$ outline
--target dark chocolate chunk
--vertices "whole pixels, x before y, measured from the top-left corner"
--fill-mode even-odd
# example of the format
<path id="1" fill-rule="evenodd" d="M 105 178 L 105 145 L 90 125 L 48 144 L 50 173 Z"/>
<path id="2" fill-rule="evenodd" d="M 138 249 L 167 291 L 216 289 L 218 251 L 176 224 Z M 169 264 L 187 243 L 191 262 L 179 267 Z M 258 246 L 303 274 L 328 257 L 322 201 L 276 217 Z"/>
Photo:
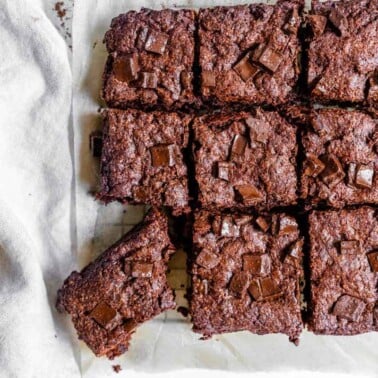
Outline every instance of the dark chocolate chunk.
<path id="1" fill-rule="evenodd" d="M 233 164 L 228 162 L 218 162 L 217 165 L 217 177 L 221 179 L 229 182 L 232 174 Z"/>
<path id="2" fill-rule="evenodd" d="M 150 148 L 150 150 L 152 162 L 153 167 L 168 166 L 172 166 L 175 164 L 174 155 L 174 145 L 158 145 Z"/>
<path id="3" fill-rule="evenodd" d="M 374 168 L 370 165 L 359 164 L 357 168 L 356 173 L 355 182 L 356 186 L 365 189 L 371 189 L 373 184 L 374 170 Z"/>
<path id="4" fill-rule="evenodd" d="M 264 299 L 274 299 L 282 295 L 283 294 L 276 282 L 270 277 L 268 277 L 260 279 L 260 283 L 262 295 Z"/>
<path id="5" fill-rule="evenodd" d="M 373 251 L 375 252 L 372 252 L 367 255 L 372 272 L 378 272 L 378 251 Z"/>
<path id="6" fill-rule="evenodd" d="M 262 194 L 254 185 L 250 184 L 247 184 L 243 185 L 237 185 L 234 187 L 236 191 L 237 196 L 237 199 L 241 200 L 244 204 L 248 205 L 248 204 L 252 205 L 260 202 L 264 199 Z"/>
<path id="7" fill-rule="evenodd" d="M 149 263 L 138 262 L 134 262 L 132 265 L 131 273 L 132 277 L 137 278 L 147 278 L 152 277 L 153 268 L 153 264 Z"/>
<path id="8" fill-rule="evenodd" d="M 260 281 L 261 280 L 257 279 L 251 282 L 248 288 L 248 291 L 253 298 L 254 300 L 258 301 L 262 300 L 262 294 L 261 290 Z"/>
<path id="9" fill-rule="evenodd" d="M 258 62 L 260 57 L 262 54 L 266 46 L 265 44 L 259 44 L 253 52 L 252 57 L 251 55 L 251 60 L 255 62 Z"/>
<path id="10" fill-rule="evenodd" d="M 256 142 L 266 143 L 269 137 L 269 125 L 265 122 L 262 120 L 256 118 L 250 117 L 248 117 L 245 121 L 247 125 L 249 128 L 250 134 L 250 138 L 251 142 L 258 141 Z"/>
<path id="11" fill-rule="evenodd" d="M 180 80 L 181 84 L 184 89 L 190 89 L 192 86 L 193 77 L 193 73 L 188 71 L 182 71 L 180 75 Z"/>
<path id="12" fill-rule="evenodd" d="M 279 228 L 278 232 L 280 236 L 281 235 L 293 233 L 297 231 L 298 230 L 298 226 L 296 221 L 295 218 L 294 218 L 290 216 L 284 216 L 280 218 L 279 223 Z"/>
<path id="13" fill-rule="evenodd" d="M 266 275 L 270 273 L 271 269 L 271 260 L 269 255 L 268 254 L 258 255 L 247 254 L 243 255 L 243 270 L 251 273 L 254 275 Z"/>
<path id="14" fill-rule="evenodd" d="M 117 311 L 104 302 L 99 302 L 96 306 L 91 312 L 90 317 L 94 319 L 98 324 L 104 328 L 108 329 L 112 322 L 117 316 Z"/>
<path id="15" fill-rule="evenodd" d="M 232 143 L 230 154 L 230 159 L 232 160 L 235 156 L 239 156 L 244 155 L 245 150 L 247 143 L 247 141 L 245 137 L 241 135 L 237 134 L 239 135 L 235 135 L 235 136 Z"/>
<path id="16" fill-rule="evenodd" d="M 287 253 L 285 257 L 284 262 L 297 267 L 302 257 L 302 251 L 304 243 L 304 240 L 301 238 L 296 241 L 289 246 Z"/>
<path id="17" fill-rule="evenodd" d="M 261 54 L 258 60 L 258 62 L 271 72 L 273 73 L 276 71 L 282 60 L 282 55 L 278 52 L 274 50 L 268 45 Z"/>
<path id="18" fill-rule="evenodd" d="M 153 31 L 150 31 L 147 38 L 145 45 L 145 50 L 158 54 L 163 54 L 165 50 L 167 43 L 168 39 L 168 35 L 161 33 Z"/>
<path id="19" fill-rule="evenodd" d="M 142 88 L 149 89 L 155 89 L 157 86 L 157 81 L 158 79 L 156 73 L 152 72 L 141 72 L 140 77 L 140 85 Z"/>
<path id="20" fill-rule="evenodd" d="M 235 224 L 232 218 L 232 217 L 225 216 L 222 218 L 220 230 L 220 235 L 226 237 L 238 237 L 240 233 L 239 227 Z"/>
<path id="21" fill-rule="evenodd" d="M 239 61 L 236 64 L 233 68 L 240 77 L 245 82 L 252 78 L 256 75 L 259 70 L 258 67 L 257 67 L 250 62 L 250 56 L 251 55 L 247 54 Z"/>
<path id="22" fill-rule="evenodd" d="M 102 132 L 95 132 L 90 135 L 90 148 L 93 157 L 101 157 L 103 141 L 103 136 Z"/>
<path id="23" fill-rule="evenodd" d="M 357 166 L 355 163 L 351 163 L 348 165 L 347 180 L 348 185 L 353 187 L 355 184 L 356 174 L 356 170 Z"/>
<path id="24" fill-rule="evenodd" d="M 123 322 L 122 326 L 124 330 L 125 331 L 129 333 L 134 331 L 136 328 L 138 324 L 135 320 L 136 319 L 127 319 Z"/>
<path id="25" fill-rule="evenodd" d="M 341 163 L 336 156 L 332 154 L 324 155 L 321 158 L 325 165 L 325 168 L 321 174 L 321 178 L 326 185 L 331 188 L 337 185 L 341 181 L 342 181 L 345 176 Z"/>
<path id="26" fill-rule="evenodd" d="M 248 215 L 241 215 L 235 219 L 235 223 L 237 226 L 241 226 L 252 223 L 253 217 Z"/>
<path id="27" fill-rule="evenodd" d="M 238 272 L 233 275 L 230 284 L 229 289 L 238 296 L 242 297 L 246 292 L 249 285 L 249 277 L 248 273 L 241 271 L 243 272 Z"/>
<path id="28" fill-rule="evenodd" d="M 360 247 L 360 242 L 357 240 L 351 240 L 347 241 L 341 241 L 340 244 L 340 253 L 343 254 L 357 253 L 359 251 Z"/>
<path id="29" fill-rule="evenodd" d="M 117 57 L 116 57 L 113 64 L 113 69 L 116 79 L 125 82 L 130 82 L 137 79 L 139 70 L 138 57 L 136 53 L 126 55 Z"/>
<path id="30" fill-rule="evenodd" d="M 215 267 L 219 264 L 220 260 L 220 257 L 216 254 L 208 250 L 202 250 L 196 259 L 196 263 L 201 266 L 207 269 L 211 269 Z"/>
<path id="31" fill-rule="evenodd" d="M 215 87 L 216 85 L 216 76 L 214 71 L 204 70 L 203 70 L 201 74 L 201 77 L 202 85 L 206 87 Z"/>
<path id="32" fill-rule="evenodd" d="M 339 12 L 336 8 L 333 8 L 330 13 L 328 17 L 329 21 L 341 32 L 343 32 L 345 29 L 347 25 L 347 20 L 343 14 Z"/>
<path id="33" fill-rule="evenodd" d="M 325 16 L 319 15 L 308 15 L 307 18 L 314 36 L 316 37 L 322 35 L 324 32 L 327 23 L 327 19 Z"/>
<path id="34" fill-rule="evenodd" d="M 325 166 L 325 164 L 319 159 L 314 155 L 310 153 L 309 153 L 305 155 L 307 159 L 306 162 L 306 167 L 304 172 L 307 176 L 316 177 L 324 170 Z"/>
<path id="35" fill-rule="evenodd" d="M 335 303 L 333 307 L 332 314 L 340 318 L 343 318 L 349 321 L 353 322 L 358 321 L 366 306 L 366 305 L 361 299 L 344 294 L 339 297 Z"/>
<path id="36" fill-rule="evenodd" d="M 267 232 L 269 230 L 270 226 L 270 222 L 267 218 L 260 216 L 256 218 L 256 224 L 260 227 L 262 231 Z"/>

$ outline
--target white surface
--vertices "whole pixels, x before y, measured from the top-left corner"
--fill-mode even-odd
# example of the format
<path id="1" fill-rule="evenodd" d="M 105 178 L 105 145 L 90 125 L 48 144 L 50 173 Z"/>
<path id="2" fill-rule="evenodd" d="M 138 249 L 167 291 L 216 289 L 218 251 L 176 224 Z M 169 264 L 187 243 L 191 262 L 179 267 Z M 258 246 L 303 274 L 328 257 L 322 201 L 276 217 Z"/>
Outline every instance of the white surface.
<path id="1" fill-rule="evenodd" d="M 258 336 L 244 333 L 226 335 L 204 342 L 191 332 L 189 322 L 173 311 L 141 327 L 137 332 L 128 353 L 112 362 L 94 357 L 84 344 L 78 342 L 67 316 L 57 314 L 54 305 L 57 289 L 71 270 L 84 265 L 141 219 L 144 207 L 130 207 L 126 215 L 120 205 L 100 206 L 89 193 L 96 188 L 98 163 L 89 155 L 88 133 L 101 126 L 97 113 L 102 72 L 106 56 L 102 39 L 112 17 L 131 8 L 137 9 L 141 6 L 160 7 L 172 4 L 196 7 L 203 4 L 216 5 L 219 1 L 184 1 L 76 0 L 74 9 L 73 52 L 73 80 L 71 80 L 70 53 L 58 31 L 54 27 L 55 19 L 50 20 L 52 0 L 0 0 L 0 168 L 0 377 L 117 377 L 110 366 L 120 364 L 123 370 L 118 376 L 134 376 L 133 370 L 139 371 L 138 377 L 146 376 L 146 372 L 161 372 L 157 376 L 177 376 L 175 369 L 198 368 L 179 372 L 181 376 L 230 376 L 235 371 L 272 372 L 254 377 L 312 377 L 317 372 L 346 372 L 361 375 L 378 376 L 378 334 L 363 335 L 355 337 L 318 337 L 304 332 L 299 348 L 290 344 L 286 337 L 277 335 Z M 174 285 L 178 287 L 187 279 L 183 276 L 184 256 L 178 255 L 172 263 Z M 71 115 L 71 91 L 73 87 L 73 111 Z M 315 376 L 337 376 L 328 374 Z"/>

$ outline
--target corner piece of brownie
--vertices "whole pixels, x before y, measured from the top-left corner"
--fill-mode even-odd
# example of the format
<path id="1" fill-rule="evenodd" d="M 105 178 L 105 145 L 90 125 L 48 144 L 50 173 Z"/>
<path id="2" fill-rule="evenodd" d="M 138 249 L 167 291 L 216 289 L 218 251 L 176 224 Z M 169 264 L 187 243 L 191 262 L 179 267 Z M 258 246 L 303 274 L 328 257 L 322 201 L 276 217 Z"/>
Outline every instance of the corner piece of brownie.
<path id="1" fill-rule="evenodd" d="M 323 1 L 313 0 L 311 14 L 308 18 L 308 22 L 312 30 L 312 35 L 308 53 L 308 83 L 312 99 L 318 102 L 327 103 L 337 102 L 354 103 L 368 103 L 373 106 L 378 106 L 378 2 L 374 0 L 361 0 Z"/>
<path id="2" fill-rule="evenodd" d="M 333 211 L 313 211 L 309 217 L 311 288 L 311 296 L 309 329 L 317 334 L 342 335 L 351 335 L 373 331 L 378 331 L 378 222 L 376 209 L 368 207 L 361 207 L 356 209 Z"/>
<path id="3" fill-rule="evenodd" d="M 194 131 L 194 145 L 195 177 L 199 187 L 199 202 L 205 209 L 245 209 L 251 207 L 262 209 L 268 209 L 280 206 L 294 205 L 297 201 L 297 184 L 296 161 L 297 150 L 296 137 L 296 127 L 290 124 L 276 112 L 258 109 L 254 112 L 216 113 L 196 118 L 193 125 Z"/>
<path id="4" fill-rule="evenodd" d="M 167 206 L 176 215 L 189 211 L 188 200 L 189 202 L 187 170 L 183 157 L 183 150 L 188 146 L 190 116 L 178 113 L 154 112 L 144 112 L 132 109 L 126 110 L 107 109 L 103 111 L 104 119 L 103 142 L 101 161 L 101 190 L 97 197 L 106 202 L 114 200 L 134 204 L 150 204 L 156 206 Z"/>
<path id="5" fill-rule="evenodd" d="M 211 8 L 201 9 L 199 13 L 199 57 L 201 72 L 201 93 L 204 100 L 215 105 L 222 105 L 232 103 L 236 103 L 261 105 L 265 104 L 274 105 L 283 104 L 296 97 L 296 87 L 299 74 L 299 54 L 301 50 L 298 33 L 301 22 L 301 14 L 304 4 L 303 0 L 279 0 L 275 5 L 261 4 L 239 5 L 226 7 L 222 6 Z"/>
<path id="6" fill-rule="evenodd" d="M 281 333 L 288 335 L 291 341 L 297 342 L 303 327 L 300 300 L 300 281 L 303 277 L 302 262 L 302 252 L 303 242 L 296 220 L 287 214 L 266 214 L 253 215 L 200 211 L 196 211 L 193 235 L 194 248 L 191 267 L 192 283 L 192 290 L 190 294 L 190 311 L 193 323 L 193 330 L 207 337 L 216 334 L 245 330 L 258 334 Z"/>
<path id="7" fill-rule="evenodd" d="M 66 279 L 62 287 L 58 292 L 57 305 L 58 310 L 70 314 L 78 335 L 92 350 L 98 356 L 106 356 L 111 359 L 127 351 L 132 334 L 140 324 L 149 320 L 164 311 L 175 307 L 174 295 L 166 280 L 167 263 L 170 256 L 175 250 L 169 238 L 167 217 L 160 211 L 152 209 L 146 216 L 142 224 L 138 225 L 96 259 L 79 273 L 75 271 Z"/>
<path id="8" fill-rule="evenodd" d="M 105 42 L 109 55 L 104 74 L 104 84 L 102 92 L 102 97 L 109 106 L 114 107 L 126 108 L 130 106 L 140 108 L 154 108 L 158 106 L 168 110 L 177 109 L 198 102 L 193 91 L 193 67 L 195 50 L 194 45 L 195 21 L 196 15 L 194 10 L 178 10 L 166 9 L 157 11 L 143 8 L 139 12 L 133 11 L 120 15 L 112 20 L 111 27 L 105 36 Z"/>
<path id="9" fill-rule="evenodd" d="M 339 208 L 346 205 L 365 204 L 378 204 L 378 120 L 363 112 L 336 108 L 327 108 L 310 111 L 308 130 L 303 132 L 302 141 L 306 158 L 302 168 L 301 177 L 301 196 L 310 206 L 321 204 Z"/>

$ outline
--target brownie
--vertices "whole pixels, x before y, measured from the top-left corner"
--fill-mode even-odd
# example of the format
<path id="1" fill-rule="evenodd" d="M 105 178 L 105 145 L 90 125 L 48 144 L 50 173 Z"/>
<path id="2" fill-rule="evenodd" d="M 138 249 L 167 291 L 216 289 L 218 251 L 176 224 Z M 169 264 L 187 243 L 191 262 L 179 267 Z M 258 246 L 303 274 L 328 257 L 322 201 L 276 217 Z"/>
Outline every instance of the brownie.
<path id="1" fill-rule="evenodd" d="M 308 328 L 317 334 L 352 335 L 372 331 L 378 331 L 378 223 L 376 210 L 368 207 L 361 207 L 353 210 L 325 211 L 314 211 L 309 217 L 310 255 L 311 283 L 311 315 Z"/>
<path id="2" fill-rule="evenodd" d="M 169 239 L 167 217 L 160 211 L 152 209 L 146 216 L 143 222 L 128 233 L 79 273 L 75 271 L 66 279 L 62 287 L 58 292 L 57 306 L 58 310 L 70 314 L 78 335 L 92 350 L 98 356 L 106 356 L 111 359 L 127 351 L 132 334 L 139 325 L 164 311 L 175 307 L 174 296 L 166 281 L 167 262 L 174 249 Z"/>
<path id="3" fill-rule="evenodd" d="M 101 190 L 98 197 L 106 202 L 113 200 L 134 204 L 149 204 L 169 207 L 175 215 L 189 211 L 188 200 L 187 168 L 183 158 L 183 150 L 187 147 L 188 143 L 190 116 L 176 113 L 154 112 L 147 113 L 133 109 L 125 110 L 108 109 L 103 112 L 104 118 L 103 143 L 101 162 Z"/>
<path id="4" fill-rule="evenodd" d="M 309 205 L 316 205 L 323 204 L 337 208 L 341 208 L 345 205 L 360 204 L 378 204 L 378 178 L 376 174 L 378 167 L 378 121 L 367 114 L 359 111 L 346 110 L 334 108 L 326 108 L 328 109 L 312 110 L 309 117 L 310 123 L 308 130 L 303 133 L 302 141 L 306 158 L 301 171 L 301 195 Z"/>
<path id="5" fill-rule="evenodd" d="M 312 99 L 318 102 L 327 103 L 336 102 L 359 103 L 368 102 L 372 105 L 378 106 L 378 2 L 374 0 L 356 0 L 328 1 L 322 2 L 313 0 L 311 14 L 308 19 L 312 34 L 311 40 L 308 52 L 308 83 Z"/>
<path id="6" fill-rule="evenodd" d="M 103 77 L 104 81 L 102 96 L 108 106 L 124 108 L 129 107 L 148 108 L 157 107 L 169 110 L 182 108 L 183 106 L 193 104 L 197 101 L 193 92 L 194 37 L 196 16 L 194 10 L 180 10 L 176 11 L 169 9 L 157 11 L 143 8 L 140 12 L 132 11 L 120 15 L 112 20 L 111 27 L 104 39 L 109 54 Z"/>
<path id="7" fill-rule="evenodd" d="M 276 5 L 260 4 L 240 5 L 228 7 L 218 7 L 201 9 L 199 13 L 199 60 L 201 71 L 201 93 L 204 100 L 216 105 L 220 105 L 232 103 L 253 104 L 266 104 L 275 105 L 284 103 L 294 98 L 299 71 L 299 63 L 298 56 L 301 50 L 299 40 L 297 35 L 301 21 L 300 15 L 304 4 L 303 0 L 279 0 Z"/>
<path id="8" fill-rule="evenodd" d="M 194 147 L 195 175 L 199 190 L 199 202 L 205 209 L 240 209 L 252 207 L 264 209 L 295 204 L 297 199 L 297 184 L 296 161 L 297 150 L 296 137 L 296 127 L 290 124 L 276 112 L 258 109 L 252 112 L 216 113 L 196 118 L 193 123 L 194 133 Z"/>
<path id="9" fill-rule="evenodd" d="M 216 334 L 245 330 L 258 334 L 281 333 L 288 335 L 291 341 L 297 342 L 303 327 L 301 315 L 300 292 L 300 282 L 303 277 L 302 264 L 302 252 L 303 240 L 300 235 L 297 222 L 293 217 L 282 213 L 273 215 L 265 214 L 253 215 L 198 211 L 195 215 L 193 231 L 193 251 L 191 272 L 192 278 L 192 291 L 190 295 L 190 311 L 193 323 L 193 330 L 207 337 Z"/>

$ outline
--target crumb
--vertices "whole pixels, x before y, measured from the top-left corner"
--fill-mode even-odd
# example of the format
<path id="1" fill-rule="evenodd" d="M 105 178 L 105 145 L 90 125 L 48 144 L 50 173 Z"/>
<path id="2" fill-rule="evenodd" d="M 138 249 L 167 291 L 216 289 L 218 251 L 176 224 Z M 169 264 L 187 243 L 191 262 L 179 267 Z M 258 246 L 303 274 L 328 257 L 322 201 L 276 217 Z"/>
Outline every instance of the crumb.
<path id="1" fill-rule="evenodd" d="M 93 48 L 94 50 L 96 46 L 98 42 L 97 43 L 97 39 L 93 44 Z"/>
<path id="2" fill-rule="evenodd" d="M 180 305 L 177 309 L 177 313 L 178 312 L 185 317 L 187 317 L 189 313 L 189 312 L 188 308 L 181 306 Z"/>
<path id="3" fill-rule="evenodd" d="M 114 371 L 114 372 L 118 373 L 122 370 L 121 366 L 117 364 L 118 365 L 113 365 L 112 367 Z"/>
<path id="4" fill-rule="evenodd" d="M 64 3 L 65 2 L 61 1 L 56 3 L 55 4 L 54 10 L 56 11 L 58 17 L 62 20 L 66 15 L 66 10 L 64 7 L 63 9 Z"/>

